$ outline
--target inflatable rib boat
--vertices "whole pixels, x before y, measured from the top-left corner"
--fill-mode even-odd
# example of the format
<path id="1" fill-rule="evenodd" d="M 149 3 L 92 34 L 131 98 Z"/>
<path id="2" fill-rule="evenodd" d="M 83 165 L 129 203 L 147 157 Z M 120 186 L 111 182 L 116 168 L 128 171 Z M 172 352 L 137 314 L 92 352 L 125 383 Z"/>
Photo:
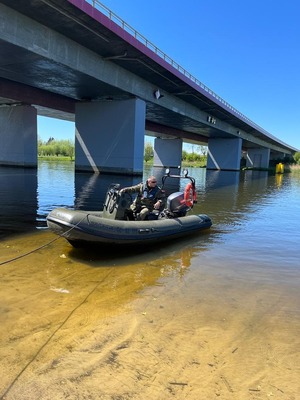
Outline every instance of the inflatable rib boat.
<path id="1" fill-rule="evenodd" d="M 188 183 L 186 192 L 177 192 L 170 195 L 167 200 L 167 206 L 163 211 L 156 214 L 153 212 L 149 219 L 144 221 L 130 220 L 126 219 L 126 213 L 132 201 L 131 196 L 126 193 L 120 194 L 118 183 L 111 185 L 107 192 L 105 202 L 102 211 L 86 211 L 74 210 L 63 208 L 57 208 L 50 212 L 47 218 L 47 224 L 51 231 L 65 238 L 73 247 L 83 247 L 99 245 L 130 245 L 149 244 L 186 236 L 212 227 L 212 220 L 206 214 L 194 215 L 185 215 L 192 207 L 195 200 L 195 183 L 192 177 L 184 176 L 190 179 L 192 183 Z"/>

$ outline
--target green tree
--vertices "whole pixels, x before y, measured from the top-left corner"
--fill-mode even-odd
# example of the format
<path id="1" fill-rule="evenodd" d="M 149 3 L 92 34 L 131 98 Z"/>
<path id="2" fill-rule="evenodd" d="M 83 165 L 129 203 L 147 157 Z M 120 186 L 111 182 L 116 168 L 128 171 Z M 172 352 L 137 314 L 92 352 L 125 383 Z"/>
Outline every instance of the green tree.
<path id="1" fill-rule="evenodd" d="M 299 164 L 300 164 L 300 152 L 296 152 L 293 157 L 296 163 Z"/>
<path id="2" fill-rule="evenodd" d="M 144 161 L 147 162 L 152 159 L 154 154 L 153 147 L 151 143 L 147 142 L 145 145 L 144 152 Z"/>
<path id="3" fill-rule="evenodd" d="M 71 161 L 74 157 L 75 149 L 74 144 L 72 141 L 68 140 L 55 140 L 55 139 L 51 137 L 45 142 L 39 139 L 38 142 L 38 155 L 41 156 L 57 156 L 70 157 Z"/>

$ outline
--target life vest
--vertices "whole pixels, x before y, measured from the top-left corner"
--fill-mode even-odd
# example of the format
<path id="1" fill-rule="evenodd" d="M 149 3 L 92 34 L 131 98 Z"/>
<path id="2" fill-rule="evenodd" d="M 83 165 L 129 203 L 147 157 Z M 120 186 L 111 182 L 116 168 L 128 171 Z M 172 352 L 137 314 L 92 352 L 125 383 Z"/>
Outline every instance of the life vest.
<path id="1" fill-rule="evenodd" d="M 158 186 L 153 187 L 155 188 L 150 188 L 147 186 L 147 182 L 143 184 L 142 193 L 140 194 L 140 198 L 142 199 L 146 199 L 151 201 L 152 200 L 156 197 L 157 194 L 160 189 Z"/>

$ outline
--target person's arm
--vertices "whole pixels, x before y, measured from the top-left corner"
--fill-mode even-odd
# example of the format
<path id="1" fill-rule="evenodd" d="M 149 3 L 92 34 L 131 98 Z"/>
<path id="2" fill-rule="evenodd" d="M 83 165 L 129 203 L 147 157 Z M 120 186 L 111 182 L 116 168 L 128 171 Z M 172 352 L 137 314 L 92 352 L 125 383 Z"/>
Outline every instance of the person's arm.
<path id="1" fill-rule="evenodd" d="M 161 209 L 165 207 L 165 195 L 164 191 L 163 191 L 160 189 L 157 194 L 156 199 L 156 203 L 155 201 L 154 208 L 157 209 Z"/>
<path id="2" fill-rule="evenodd" d="M 130 193 L 128 194 L 139 192 L 140 190 L 141 184 L 137 184 L 139 185 L 135 185 L 130 187 L 126 187 L 120 190 L 120 194 L 125 193 Z"/>

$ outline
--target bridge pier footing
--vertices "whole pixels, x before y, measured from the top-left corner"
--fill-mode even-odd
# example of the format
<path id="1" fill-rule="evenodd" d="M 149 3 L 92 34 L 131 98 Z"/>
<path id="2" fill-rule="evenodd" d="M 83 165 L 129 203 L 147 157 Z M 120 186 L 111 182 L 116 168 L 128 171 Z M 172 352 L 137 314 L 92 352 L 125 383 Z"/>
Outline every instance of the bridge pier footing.
<path id="1" fill-rule="evenodd" d="M 145 115 L 146 109 L 145 102 L 139 99 L 132 99 L 124 101 L 77 103 L 75 111 L 75 125 L 76 129 L 75 154 L 75 170 L 127 175 L 142 175 L 143 171 L 144 145 L 145 121 Z"/>
<path id="2" fill-rule="evenodd" d="M 30 167 L 37 168 L 37 111 L 35 107 L 28 105 L 13 105 L 13 106 L 0 107 L 0 165 L 6 165 L 24 167 Z"/>
<path id="3" fill-rule="evenodd" d="M 216 170 L 228 170 L 235 171 L 240 170 L 240 166 L 242 146 L 242 138 L 226 139 L 219 139 L 210 138 L 208 141 L 208 150 L 207 165 L 207 169 Z"/>

